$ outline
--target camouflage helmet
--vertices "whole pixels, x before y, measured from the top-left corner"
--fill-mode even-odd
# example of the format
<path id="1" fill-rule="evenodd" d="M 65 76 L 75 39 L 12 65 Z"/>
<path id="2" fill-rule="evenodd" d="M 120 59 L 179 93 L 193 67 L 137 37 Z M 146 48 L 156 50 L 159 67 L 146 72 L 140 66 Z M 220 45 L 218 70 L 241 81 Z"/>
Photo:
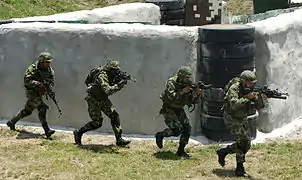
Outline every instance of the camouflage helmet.
<path id="1" fill-rule="evenodd" d="M 244 70 L 240 75 L 240 79 L 246 82 L 251 82 L 255 83 L 257 82 L 256 75 L 253 71 L 248 70 Z"/>
<path id="2" fill-rule="evenodd" d="M 192 69 L 190 67 L 186 66 L 181 66 L 178 71 L 177 74 L 178 77 L 183 77 L 190 76 L 194 73 L 192 73 Z"/>
<path id="3" fill-rule="evenodd" d="M 120 62 L 118 61 L 113 60 L 109 61 L 106 65 L 106 69 L 120 69 Z"/>
<path id="4" fill-rule="evenodd" d="M 38 57 L 38 62 L 51 62 L 53 60 L 52 55 L 48 52 L 44 52 L 40 53 L 40 55 Z"/>

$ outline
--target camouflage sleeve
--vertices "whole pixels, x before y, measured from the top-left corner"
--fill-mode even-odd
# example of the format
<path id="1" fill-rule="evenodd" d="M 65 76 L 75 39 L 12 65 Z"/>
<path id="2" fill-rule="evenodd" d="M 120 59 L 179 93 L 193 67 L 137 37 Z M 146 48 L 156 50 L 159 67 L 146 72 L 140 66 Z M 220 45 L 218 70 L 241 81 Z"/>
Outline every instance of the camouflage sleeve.
<path id="1" fill-rule="evenodd" d="M 166 83 L 166 93 L 169 100 L 173 101 L 177 100 L 176 101 L 181 99 L 181 94 L 178 90 L 177 92 L 174 84 L 173 81 L 174 80 L 168 80 Z"/>
<path id="2" fill-rule="evenodd" d="M 244 108 L 245 104 L 251 101 L 250 99 L 243 97 L 239 98 L 239 83 L 235 83 L 237 84 L 233 84 L 229 89 L 226 95 L 227 99 L 229 102 L 230 108 L 234 111 L 236 111 L 240 109 Z"/>
<path id="3" fill-rule="evenodd" d="M 24 75 L 24 83 L 26 87 L 36 86 L 35 85 L 39 82 L 35 80 L 34 81 L 36 73 L 36 69 L 34 65 L 31 65 L 26 71 Z"/>
<path id="4" fill-rule="evenodd" d="M 121 88 L 116 84 L 112 86 L 111 87 L 109 83 L 108 76 L 106 74 L 102 73 L 100 73 L 96 79 L 96 82 L 99 86 L 108 96 L 111 95 L 116 92 L 120 90 Z"/>

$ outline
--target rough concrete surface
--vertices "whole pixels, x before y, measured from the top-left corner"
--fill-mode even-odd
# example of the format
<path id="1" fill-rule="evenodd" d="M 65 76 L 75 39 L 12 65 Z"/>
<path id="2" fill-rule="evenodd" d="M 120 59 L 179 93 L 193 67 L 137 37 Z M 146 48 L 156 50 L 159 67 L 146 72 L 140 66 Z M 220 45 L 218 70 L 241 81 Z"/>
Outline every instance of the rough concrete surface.
<path id="1" fill-rule="evenodd" d="M 107 7 L 90 10 L 86 10 L 63 13 L 46 16 L 40 16 L 21 18 L 13 18 L 13 20 L 20 21 L 34 21 L 63 20 L 86 20 L 90 23 L 118 22 L 150 22 L 151 24 L 158 25 L 160 24 L 160 16 L 161 18 L 159 6 L 155 5 L 151 3 L 128 3 L 126 4 L 116 5 Z"/>
<path id="2" fill-rule="evenodd" d="M 58 114 L 52 101 L 46 101 L 51 108 L 48 114 L 49 124 L 77 128 L 89 121 L 86 103 L 84 99 L 86 94 L 84 80 L 91 67 L 106 63 L 107 58 L 120 60 L 122 69 L 131 73 L 133 77 L 137 79 L 137 83 L 130 82 L 123 90 L 111 98 L 121 116 L 121 123 L 125 133 L 153 134 L 157 131 L 166 128 L 161 117 L 156 119 L 161 105 L 159 97 L 164 88 L 165 82 L 170 76 L 174 74 L 181 65 L 190 65 L 195 73 L 196 61 L 196 51 L 197 31 L 196 27 L 155 26 L 135 24 L 130 25 L 124 24 L 97 24 L 87 25 L 65 24 L 28 23 L 22 24 L 15 23 L 0 26 L 0 36 L 1 40 L 0 49 L 0 97 L 1 101 L 0 110 L 0 117 L 8 119 L 15 115 L 19 109 L 23 108 L 25 101 L 23 85 L 23 75 L 26 69 L 41 51 L 50 51 L 54 57 L 52 65 L 55 71 L 56 77 L 55 89 L 59 103 L 64 113 L 60 120 L 56 120 Z M 110 121 L 105 117 L 103 128 L 98 129 L 103 132 L 111 132 Z M 37 121 L 37 115 L 35 111 L 27 120 Z M 193 125 L 195 120 L 194 113 L 191 117 Z"/>
<path id="3" fill-rule="evenodd" d="M 285 124 L 297 118 L 301 115 L 302 97 L 302 71 L 301 73 L 302 63 L 301 59 L 302 57 L 302 10 L 297 10 L 293 12 L 284 14 L 271 18 L 265 20 L 252 23 L 250 24 L 256 27 L 256 67 L 259 81 L 259 85 L 267 84 L 272 88 L 278 88 L 291 94 L 287 100 L 270 99 L 267 108 L 260 112 L 260 116 L 259 127 L 264 131 L 268 132 Z"/>

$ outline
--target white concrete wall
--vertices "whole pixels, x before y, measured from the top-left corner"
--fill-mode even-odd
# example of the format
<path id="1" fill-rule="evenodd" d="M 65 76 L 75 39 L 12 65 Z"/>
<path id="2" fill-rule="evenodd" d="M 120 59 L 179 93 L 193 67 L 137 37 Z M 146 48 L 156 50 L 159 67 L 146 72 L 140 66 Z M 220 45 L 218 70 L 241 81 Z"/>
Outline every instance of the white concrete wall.
<path id="1" fill-rule="evenodd" d="M 129 3 L 125 4 L 117 5 L 107 7 L 90 10 L 86 10 L 63 13 L 45 16 L 40 16 L 21 18 L 15 18 L 12 20 L 21 21 L 34 21 L 63 20 L 86 20 L 90 23 L 94 23 L 117 22 L 150 22 L 151 24 L 158 25 L 160 24 L 160 11 L 159 6 L 155 5 L 151 3 Z"/>
<path id="2" fill-rule="evenodd" d="M 66 24 L 28 23 L 22 24 L 15 23 L 0 26 L 0 102 L 0 118 L 8 119 L 16 114 L 19 109 L 23 108 L 26 99 L 24 94 L 23 81 L 23 74 L 26 69 L 41 51 L 50 51 L 54 57 L 53 65 L 56 75 L 56 82 L 55 89 L 59 103 L 64 113 L 60 121 L 56 120 L 57 112 L 51 100 L 46 102 L 51 108 L 47 115 L 51 125 L 62 125 L 77 128 L 83 125 L 90 120 L 88 116 L 86 103 L 84 99 L 86 94 L 84 80 L 90 69 L 94 66 L 105 63 L 107 59 L 121 60 L 121 68 L 131 73 L 137 80 L 137 84 L 130 82 L 125 89 L 115 95 L 111 98 L 121 116 L 122 127 L 126 133 L 133 133 L 152 134 L 166 127 L 161 117 L 156 120 L 161 104 L 159 97 L 164 88 L 166 79 L 174 74 L 181 65 L 190 65 L 195 71 L 196 63 L 196 54 L 197 27 L 153 26 L 135 24 L 131 25 L 123 24 L 112 24 L 102 25 L 98 24 L 88 25 Z M 105 117 L 103 128 L 99 131 L 106 132 L 111 132 L 110 121 Z M 37 113 L 35 112 L 26 120 L 37 121 Z M 194 114 L 191 118 L 194 126 Z"/>
<path id="3" fill-rule="evenodd" d="M 256 27 L 256 67 L 258 74 L 259 84 L 267 84 L 273 88 L 277 88 L 288 92 L 291 96 L 286 100 L 269 99 L 268 107 L 264 111 L 260 112 L 260 117 L 259 126 L 261 130 L 267 132 L 273 129 L 281 126 L 302 115 L 301 109 L 302 105 L 302 36 L 302 10 L 297 10 L 293 12 L 284 14 L 271 18 L 265 20 L 252 23 L 250 24 Z"/>

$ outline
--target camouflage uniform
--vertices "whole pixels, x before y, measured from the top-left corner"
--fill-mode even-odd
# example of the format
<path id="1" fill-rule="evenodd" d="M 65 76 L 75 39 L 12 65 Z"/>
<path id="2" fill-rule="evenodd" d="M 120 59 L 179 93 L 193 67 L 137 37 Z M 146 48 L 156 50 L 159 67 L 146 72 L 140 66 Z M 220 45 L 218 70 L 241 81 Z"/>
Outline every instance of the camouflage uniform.
<path id="1" fill-rule="evenodd" d="M 29 66 L 25 73 L 24 78 L 24 84 L 26 91 L 27 102 L 26 103 L 24 109 L 18 112 L 16 116 L 9 121 L 7 123 L 11 130 L 15 130 L 15 124 L 21 119 L 32 114 L 33 110 L 38 109 L 38 116 L 47 137 L 49 137 L 56 132 L 50 129 L 46 120 L 46 113 L 49 108 L 43 101 L 42 96 L 45 95 L 45 87 L 43 87 L 42 78 L 51 89 L 54 85 L 54 73 L 53 69 L 49 66 L 48 68 L 42 68 L 39 63 L 47 62 L 51 62 L 52 58 L 51 54 L 47 52 L 42 52 L 39 56 L 37 61 Z"/>
<path id="2" fill-rule="evenodd" d="M 89 115 L 92 120 L 79 129 L 74 131 L 75 144 L 81 145 L 81 140 L 82 136 L 85 132 L 94 130 L 102 126 L 103 122 L 102 112 L 108 117 L 110 118 L 112 127 L 116 138 L 116 144 L 119 146 L 125 146 L 131 142 L 126 140 L 122 139 L 122 129 L 120 124 L 120 120 L 118 112 L 115 109 L 112 103 L 107 97 L 121 90 L 124 84 L 120 84 L 117 82 L 115 82 L 115 73 L 109 73 L 113 70 L 117 70 L 116 71 L 120 69 L 120 65 L 118 61 L 110 61 L 107 65 L 103 67 L 99 67 L 100 71 L 93 79 L 93 83 L 89 84 L 87 91 L 87 95 L 85 99 L 88 105 L 88 111 Z"/>
<path id="3" fill-rule="evenodd" d="M 192 93 L 182 94 L 181 90 L 187 86 L 183 80 L 184 77 L 192 75 L 192 70 L 188 67 L 181 67 L 176 75 L 168 79 L 166 83 L 166 88 L 161 97 L 163 104 L 160 112 L 164 117 L 165 124 L 169 127 L 160 132 L 157 132 L 155 136 L 156 138 L 156 143 L 159 148 L 162 148 L 163 140 L 164 137 L 177 136 L 181 135 L 179 143 L 179 148 L 177 152 L 177 155 L 185 157 L 191 157 L 184 150 L 184 148 L 188 143 L 191 132 L 191 126 L 190 121 L 187 116 L 183 108 L 186 105 L 190 106 L 195 103 L 199 102 L 199 97 L 193 97 Z"/>
<path id="4" fill-rule="evenodd" d="M 241 73 L 240 77 L 237 77 L 231 80 L 228 86 L 229 87 L 225 95 L 224 112 L 224 118 L 226 126 L 235 137 L 236 142 L 224 148 L 217 150 L 217 153 L 219 157 L 218 161 L 223 167 L 225 164 L 225 155 L 230 154 L 236 153 L 236 157 L 237 167 L 235 173 L 239 176 L 245 176 L 245 173 L 243 165 L 245 161 L 245 155 L 249 150 L 251 146 L 251 137 L 247 117 L 249 112 L 254 111 L 252 110 L 263 108 L 264 104 L 261 98 L 257 100 L 253 100 L 246 97 L 243 90 L 247 81 L 251 82 L 256 83 L 256 76 L 254 72 L 247 70 Z"/>

